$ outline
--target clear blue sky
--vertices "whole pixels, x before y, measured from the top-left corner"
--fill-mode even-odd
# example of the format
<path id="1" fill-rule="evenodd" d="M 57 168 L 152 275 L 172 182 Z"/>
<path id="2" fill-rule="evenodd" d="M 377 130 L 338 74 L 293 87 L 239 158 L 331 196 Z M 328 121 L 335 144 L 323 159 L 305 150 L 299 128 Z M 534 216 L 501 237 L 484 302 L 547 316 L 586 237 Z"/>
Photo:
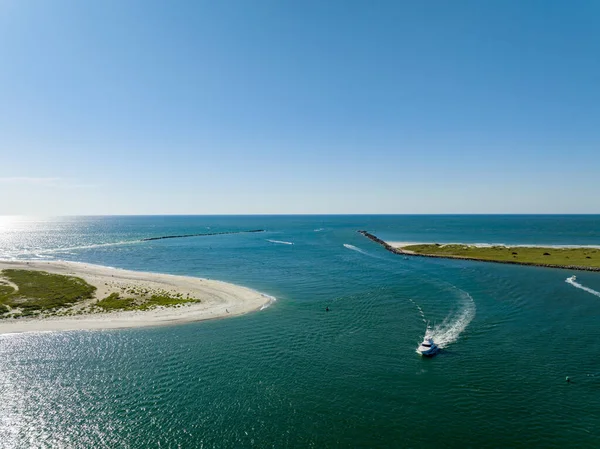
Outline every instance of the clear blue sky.
<path id="1" fill-rule="evenodd" d="M 439 213 L 600 213 L 600 1 L 585 1 L 263 1 L 122 1 L 4 0 L 0 2 L 0 185 L 2 214 Z"/>

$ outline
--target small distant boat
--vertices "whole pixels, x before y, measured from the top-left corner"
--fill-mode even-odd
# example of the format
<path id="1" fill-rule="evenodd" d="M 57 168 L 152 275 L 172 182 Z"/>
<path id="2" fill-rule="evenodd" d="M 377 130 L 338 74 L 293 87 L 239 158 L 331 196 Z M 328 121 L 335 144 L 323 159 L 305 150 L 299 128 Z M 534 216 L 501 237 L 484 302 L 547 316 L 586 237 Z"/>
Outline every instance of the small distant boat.
<path id="1" fill-rule="evenodd" d="M 432 338 L 426 336 L 423 341 L 417 349 L 417 352 L 423 356 L 432 356 L 436 354 L 438 352 L 439 348 L 434 342 Z"/>
<path id="2" fill-rule="evenodd" d="M 568 278 L 567 277 L 567 282 L 575 282 L 576 280 L 576 276 L 574 276 L 576 275 L 572 276 Z"/>

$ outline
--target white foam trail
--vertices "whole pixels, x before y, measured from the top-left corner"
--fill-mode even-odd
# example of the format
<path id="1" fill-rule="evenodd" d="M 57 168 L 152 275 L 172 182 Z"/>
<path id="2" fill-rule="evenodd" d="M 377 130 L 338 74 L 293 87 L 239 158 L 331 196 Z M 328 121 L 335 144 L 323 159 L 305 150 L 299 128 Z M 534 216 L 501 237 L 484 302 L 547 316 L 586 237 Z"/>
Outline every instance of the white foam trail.
<path id="1" fill-rule="evenodd" d="M 324 230 L 324 228 L 317 228 L 319 229 L 314 229 L 314 232 L 320 232 Z"/>
<path id="2" fill-rule="evenodd" d="M 292 245 L 294 244 L 293 242 L 281 241 L 277 240 L 265 239 L 269 242 L 279 244 Z"/>
<path id="3" fill-rule="evenodd" d="M 381 259 L 381 257 L 370 253 L 359 248 L 353 245 L 349 244 L 343 244 L 344 247 L 353 251 L 355 251 L 373 258 L 380 259 Z"/>
<path id="4" fill-rule="evenodd" d="M 565 281 L 566 282 L 577 288 L 581 289 L 596 296 L 600 297 L 600 292 L 584 286 L 571 278 L 567 278 Z"/>
<path id="5" fill-rule="evenodd" d="M 349 244 L 343 244 L 344 247 L 351 250 L 359 252 L 366 255 L 370 255 L 370 254 L 363 250 L 353 245 Z"/>
<path id="6" fill-rule="evenodd" d="M 40 254 L 34 254 L 34 256 L 38 258 L 43 259 L 53 258 L 53 256 L 51 256 Z"/>
<path id="7" fill-rule="evenodd" d="M 427 321 L 423 310 L 413 299 L 409 298 L 409 299 L 417 308 L 422 319 L 424 323 L 427 323 Z"/>
<path id="8" fill-rule="evenodd" d="M 476 308 L 473 298 L 465 291 L 457 289 L 461 297 L 460 308 L 458 312 L 452 312 L 444 319 L 442 323 L 431 328 L 427 327 L 426 336 L 431 337 L 438 347 L 443 348 L 456 341 L 475 316 Z"/>
<path id="9" fill-rule="evenodd" d="M 261 311 L 269 307 L 278 300 L 275 297 L 262 293 L 262 296 L 269 298 L 269 302 L 263 305 L 260 309 L 260 311 Z"/>

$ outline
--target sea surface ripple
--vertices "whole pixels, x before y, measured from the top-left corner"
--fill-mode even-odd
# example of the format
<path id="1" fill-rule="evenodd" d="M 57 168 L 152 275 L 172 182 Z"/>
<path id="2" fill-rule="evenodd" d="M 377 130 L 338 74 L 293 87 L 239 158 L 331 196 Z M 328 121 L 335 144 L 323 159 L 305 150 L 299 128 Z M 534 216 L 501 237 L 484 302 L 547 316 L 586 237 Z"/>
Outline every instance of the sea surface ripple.
<path id="1" fill-rule="evenodd" d="M 575 273 L 562 270 L 437 259 L 408 259 L 390 253 L 355 232 L 364 228 L 390 241 L 487 242 L 600 245 L 600 216 L 173 216 L 167 217 L 78 217 L 37 219 L 5 216 L 0 223 L 0 258 L 80 261 L 128 269 L 205 277 L 246 285 L 278 299 L 265 309 L 242 317 L 156 328 L 0 335 L 0 448 L 59 447 L 69 448 L 222 447 L 600 447 L 600 325 L 600 302 L 593 292 L 600 291 L 599 273 L 577 273 L 577 285 L 564 281 Z M 427 332 L 444 347 L 435 358 L 421 358 L 414 350 Z M 264 228 L 265 233 L 231 234 L 140 242 L 144 237 L 227 232 Z"/>

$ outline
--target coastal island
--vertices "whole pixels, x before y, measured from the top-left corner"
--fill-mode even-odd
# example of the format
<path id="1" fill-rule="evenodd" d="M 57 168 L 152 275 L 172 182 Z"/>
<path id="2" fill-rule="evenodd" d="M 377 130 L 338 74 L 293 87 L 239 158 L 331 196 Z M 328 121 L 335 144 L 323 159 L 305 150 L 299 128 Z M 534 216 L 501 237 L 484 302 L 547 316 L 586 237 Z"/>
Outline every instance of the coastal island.
<path id="1" fill-rule="evenodd" d="M 262 308 L 274 300 L 269 296 L 245 287 L 218 281 L 191 277 L 139 272 L 74 262 L 0 261 L 0 333 L 61 330 L 126 328 L 180 323 L 240 315 Z"/>
<path id="2" fill-rule="evenodd" d="M 552 247 L 491 245 L 462 244 L 418 243 L 385 241 L 366 231 L 358 231 L 364 236 L 381 245 L 389 251 L 406 256 L 415 256 L 467 260 L 511 264 L 526 265 L 588 271 L 600 271 L 600 248 L 588 246 L 574 246 Z"/>

